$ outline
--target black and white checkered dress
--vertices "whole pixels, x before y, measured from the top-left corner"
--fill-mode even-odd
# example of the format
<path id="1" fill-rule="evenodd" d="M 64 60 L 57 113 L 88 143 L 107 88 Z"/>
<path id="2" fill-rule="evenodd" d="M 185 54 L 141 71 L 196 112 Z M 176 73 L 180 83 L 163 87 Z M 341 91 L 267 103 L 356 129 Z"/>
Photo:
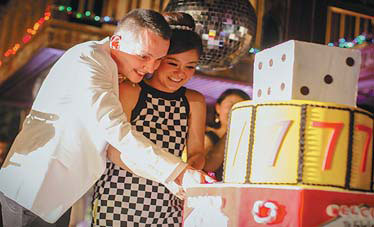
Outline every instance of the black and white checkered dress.
<path id="1" fill-rule="evenodd" d="M 163 185 L 158 183 L 138 176 L 121 168 L 108 160 L 105 173 L 95 185 L 93 205 L 93 221 L 92 226 L 160 226 L 182 226 L 182 211 L 183 205 L 181 200 L 176 197 Z M 185 95 L 185 87 L 173 93 L 166 93 L 151 87 L 145 83 L 140 82 L 141 90 L 139 99 L 131 115 L 131 124 L 146 137 L 176 156 L 181 157 L 186 141 L 188 127 L 187 122 L 189 111 L 189 105 Z"/>

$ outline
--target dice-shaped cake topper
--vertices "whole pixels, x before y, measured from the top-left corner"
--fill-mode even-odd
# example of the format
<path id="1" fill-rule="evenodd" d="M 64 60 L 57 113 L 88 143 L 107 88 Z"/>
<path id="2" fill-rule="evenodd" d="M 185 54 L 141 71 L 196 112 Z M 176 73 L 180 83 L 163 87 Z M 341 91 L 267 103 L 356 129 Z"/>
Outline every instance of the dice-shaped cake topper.
<path id="1" fill-rule="evenodd" d="M 254 72 L 253 99 L 259 101 L 276 101 L 299 100 L 309 100 L 335 103 L 356 106 L 357 90 L 357 86 L 360 69 L 361 59 L 361 54 L 359 50 L 342 48 L 305 42 L 291 40 L 260 52 L 255 55 Z"/>

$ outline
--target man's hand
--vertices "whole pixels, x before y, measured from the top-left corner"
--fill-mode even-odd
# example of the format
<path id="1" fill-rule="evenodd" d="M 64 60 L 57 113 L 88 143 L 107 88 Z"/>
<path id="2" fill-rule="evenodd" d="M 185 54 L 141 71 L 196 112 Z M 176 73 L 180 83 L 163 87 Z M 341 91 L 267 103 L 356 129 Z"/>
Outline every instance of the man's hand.
<path id="1" fill-rule="evenodd" d="M 181 174 L 175 179 L 175 183 L 181 186 L 184 190 L 187 188 L 198 184 L 211 183 L 215 182 L 215 180 L 204 172 L 200 170 L 197 170 L 191 167 L 192 166 L 187 166 L 187 168 L 181 172 Z"/>
<path id="2" fill-rule="evenodd" d="M 164 185 L 174 194 L 179 198 L 181 199 L 185 199 L 186 195 L 186 189 L 189 187 L 200 184 L 217 182 L 215 180 L 204 172 L 200 170 L 197 170 L 191 167 L 192 166 L 187 166 L 179 175 L 175 180 Z"/>

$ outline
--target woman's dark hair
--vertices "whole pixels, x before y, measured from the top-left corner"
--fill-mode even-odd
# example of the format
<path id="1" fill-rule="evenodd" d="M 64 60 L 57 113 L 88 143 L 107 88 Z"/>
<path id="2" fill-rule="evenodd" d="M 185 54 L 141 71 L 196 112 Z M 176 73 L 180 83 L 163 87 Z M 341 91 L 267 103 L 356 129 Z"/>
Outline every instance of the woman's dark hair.
<path id="1" fill-rule="evenodd" d="M 235 95 L 240 97 L 245 100 L 249 100 L 251 99 L 249 95 L 245 92 L 239 89 L 227 89 L 220 95 L 216 102 L 216 103 L 221 104 L 223 100 L 227 97 L 231 95 Z"/>
<path id="2" fill-rule="evenodd" d="M 238 89 L 227 89 L 222 93 L 216 101 L 216 104 L 221 104 L 224 99 L 229 96 L 234 95 L 235 95 L 243 99 L 244 100 L 250 100 L 251 98 L 247 93 L 242 90 Z M 211 127 L 215 128 L 219 128 L 221 127 L 221 123 L 220 122 L 216 122 L 212 121 L 214 122 L 207 124 Z M 218 115 L 214 107 L 214 117 L 216 117 Z"/>
<path id="3" fill-rule="evenodd" d="M 162 14 L 166 20 L 169 24 L 172 29 L 172 33 L 170 41 L 170 45 L 169 49 L 168 54 L 176 54 L 184 52 L 189 50 L 196 49 L 200 57 L 201 56 L 203 49 L 201 37 L 195 32 L 194 33 L 195 27 L 195 22 L 192 16 L 186 13 L 180 12 L 167 12 Z"/>

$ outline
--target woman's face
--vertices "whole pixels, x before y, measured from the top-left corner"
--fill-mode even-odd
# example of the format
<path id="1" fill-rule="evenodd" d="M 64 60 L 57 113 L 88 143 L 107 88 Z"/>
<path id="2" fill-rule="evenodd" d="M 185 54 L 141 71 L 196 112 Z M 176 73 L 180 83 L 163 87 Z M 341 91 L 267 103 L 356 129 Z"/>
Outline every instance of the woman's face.
<path id="1" fill-rule="evenodd" d="M 150 81 L 150 84 L 155 88 L 162 91 L 167 92 L 174 92 L 184 85 L 195 73 L 195 68 L 199 60 L 199 56 L 197 50 L 193 49 L 188 51 L 176 54 L 167 55 L 161 62 L 159 67 Z"/>
<path id="2" fill-rule="evenodd" d="M 222 125 L 226 126 L 228 122 L 228 116 L 231 109 L 233 105 L 239 102 L 244 101 L 246 100 L 237 95 L 233 94 L 230 95 L 224 98 L 220 104 L 217 103 L 215 109 L 216 107 L 216 111 L 219 115 L 219 117 L 221 124 Z"/>

